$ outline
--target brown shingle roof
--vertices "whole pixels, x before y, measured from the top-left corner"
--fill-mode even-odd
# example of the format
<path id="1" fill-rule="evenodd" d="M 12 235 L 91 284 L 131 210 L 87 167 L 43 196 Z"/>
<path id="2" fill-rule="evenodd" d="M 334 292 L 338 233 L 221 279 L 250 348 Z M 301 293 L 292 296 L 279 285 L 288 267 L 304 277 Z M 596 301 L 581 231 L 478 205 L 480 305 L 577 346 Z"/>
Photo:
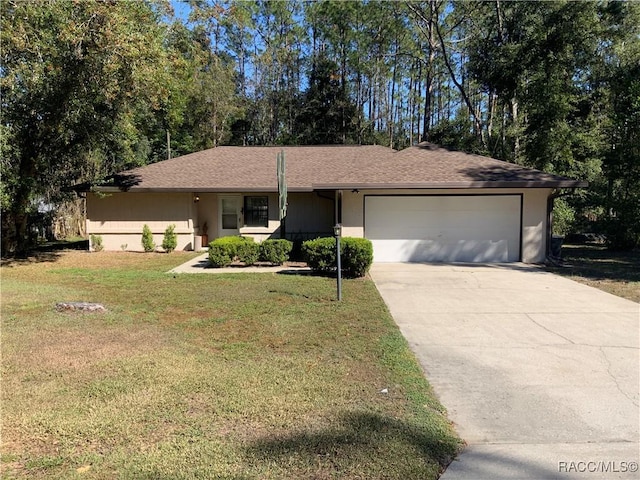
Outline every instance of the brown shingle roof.
<path id="1" fill-rule="evenodd" d="M 286 176 L 289 191 L 310 191 L 315 189 L 356 188 L 409 188 L 554 187 L 584 187 L 587 183 L 561 177 L 482 156 L 449 150 L 426 143 L 399 152 L 383 146 L 349 146 L 219 147 L 190 154 L 127 171 L 115 177 L 116 183 L 134 191 L 219 191 L 277 191 L 276 158 L 278 152 L 285 150 L 287 165 Z"/>

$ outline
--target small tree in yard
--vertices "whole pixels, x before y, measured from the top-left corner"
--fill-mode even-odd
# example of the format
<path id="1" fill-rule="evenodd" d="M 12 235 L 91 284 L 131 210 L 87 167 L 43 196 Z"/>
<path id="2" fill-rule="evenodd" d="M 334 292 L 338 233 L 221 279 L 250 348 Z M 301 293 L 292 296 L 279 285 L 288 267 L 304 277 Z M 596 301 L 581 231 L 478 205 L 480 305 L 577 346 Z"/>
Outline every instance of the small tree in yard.
<path id="1" fill-rule="evenodd" d="M 142 241 L 142 245 L 145 252 L 151 252 L 155 250 L 156 245 L 153 239 L 153 235 L 149 226 L 146 223 L 143 227 Z"/>
<path id="2" fill-rule="evenodd" d="M 177 236 L 175 232 L 175 225 L 170 225 L 165 230 L 163 239 L 162 244 L 162 248 L 168 253 L 170 253 L 176 249 L 177 245 Z"/>
<path id="3" fill-rule="evenodd" d="M 102 251 L 104 247 L 103 244 L 102 236 L 98 235 L 92 235 L 94 234 L 90 235 L 90 243 L 92 247 L 95 252 L 99 252 Z"/>

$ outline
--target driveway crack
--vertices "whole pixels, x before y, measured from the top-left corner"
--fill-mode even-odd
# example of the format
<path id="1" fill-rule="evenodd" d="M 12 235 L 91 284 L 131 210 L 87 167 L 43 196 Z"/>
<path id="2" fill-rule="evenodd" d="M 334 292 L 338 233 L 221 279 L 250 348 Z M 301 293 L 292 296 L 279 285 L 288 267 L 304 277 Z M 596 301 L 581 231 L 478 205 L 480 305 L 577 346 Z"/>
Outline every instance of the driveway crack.
<path id="1" fill-rule="evenodd" d="M 535 324 L 541 328 L 563 339 L 571 344 L 575 345 L 575 342 L 570 339 L 547 327 L 534 320 L 529 313 L 525 315 Z"/>
<path id="2" fill-rule="evenodd" d="M 611 366 L 612 366 L 611 362 L 607 356 L 602 346 L 600 346 L 599 349 L 601 353 L 607 364 L 607 372 L 615 384 L 619 392 L 628 399 L 634 406 L 638 407 L 639 403 L 632 398 L 632 397 L 622 390 L 615 375 L 611 371 Z"/>

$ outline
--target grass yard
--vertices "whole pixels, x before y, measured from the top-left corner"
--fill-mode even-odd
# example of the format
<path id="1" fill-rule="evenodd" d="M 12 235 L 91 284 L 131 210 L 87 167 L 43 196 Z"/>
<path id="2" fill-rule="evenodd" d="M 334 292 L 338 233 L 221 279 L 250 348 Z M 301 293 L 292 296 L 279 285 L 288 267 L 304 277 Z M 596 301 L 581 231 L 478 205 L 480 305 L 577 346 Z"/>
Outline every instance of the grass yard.
<path id="1" fill-rule="evenodd" d="M 2 478 L 269 479 L 435 479 L 459 449 L 461 444 L 371 281 L 353 280 L 344 282 L 344 302 L 335 302 L 335 280 L 321 277 L 271 274 L 169 275 L 166 271 L 188 259 L 190 254 L 92 253 L 69 251 L 45 253 L 26 261 L 2 264 Z M 58 313 L 54 304 L 65 301 L 87 301 L 105 304 L 108 313 Z"/>
<path id="2" fill-rule="evenodd" d="M 640 303 L 640 250 L 621 252 L 611 251 L 601 245 L 587 244 L 585 245 L 563 245 L 562 254 L 565 265 L 560 267 L 548 267 L 548 270 L 615 295 Z"/>

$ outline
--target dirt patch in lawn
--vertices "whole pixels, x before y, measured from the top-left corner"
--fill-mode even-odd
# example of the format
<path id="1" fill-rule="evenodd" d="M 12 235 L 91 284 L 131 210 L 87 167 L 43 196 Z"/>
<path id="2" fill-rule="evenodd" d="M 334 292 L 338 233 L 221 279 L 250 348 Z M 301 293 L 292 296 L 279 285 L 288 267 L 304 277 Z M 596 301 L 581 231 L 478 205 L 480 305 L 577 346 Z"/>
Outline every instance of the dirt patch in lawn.
<path id="1" fill-rule="evenodd" d="M 21 346 L 22 354 L 16 357 L 23 368 L 49 371 L 76 370 L 91 366 L 106 360 L 111 361 L 118 358 L 129 356 L 134 352 L 138 355 L 152 352 L 162 347 L 164 342 L 162 336 L 148 328 L 131 326 L 126 329 L 115 327 L 99 327 L 94 324 L 68 329 L 41 331 L 42 335 L 30 335 Z"/>

